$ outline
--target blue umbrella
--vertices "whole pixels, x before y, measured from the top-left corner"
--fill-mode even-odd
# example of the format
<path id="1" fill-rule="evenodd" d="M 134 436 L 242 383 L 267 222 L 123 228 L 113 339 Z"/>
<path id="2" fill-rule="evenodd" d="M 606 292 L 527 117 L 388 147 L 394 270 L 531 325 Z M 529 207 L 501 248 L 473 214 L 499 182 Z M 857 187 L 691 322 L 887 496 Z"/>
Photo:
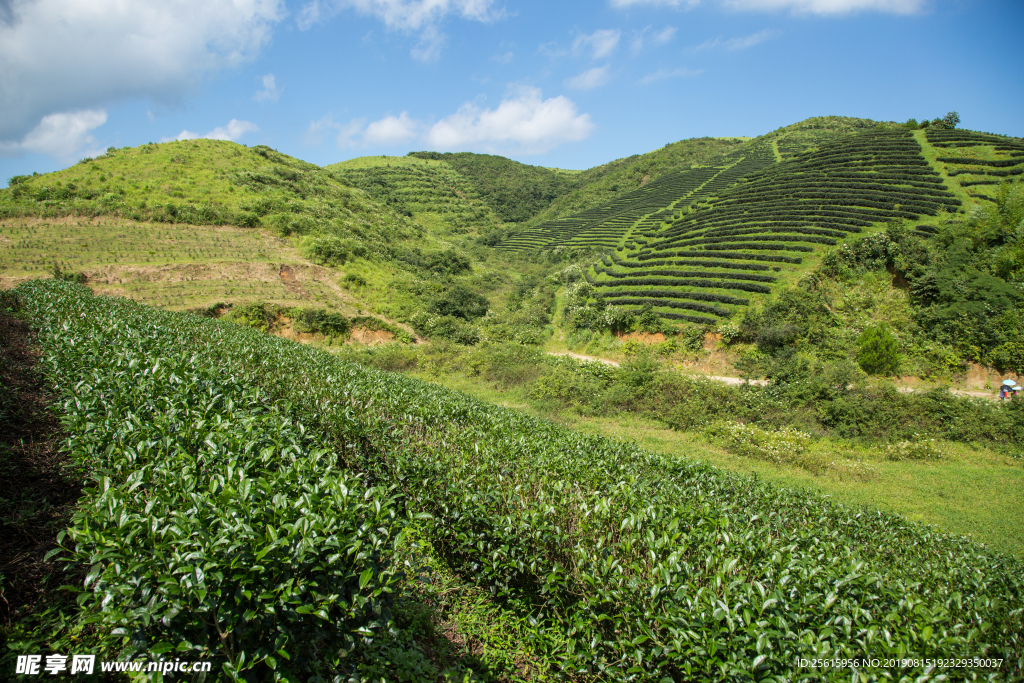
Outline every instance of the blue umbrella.
<path id="1" fill-rule="evenodd" d="M 1003 385 L 1009 386 L 1013 386 L 1016 384 L 1015 380 L 1007 379 L 1002 382 Z"/>

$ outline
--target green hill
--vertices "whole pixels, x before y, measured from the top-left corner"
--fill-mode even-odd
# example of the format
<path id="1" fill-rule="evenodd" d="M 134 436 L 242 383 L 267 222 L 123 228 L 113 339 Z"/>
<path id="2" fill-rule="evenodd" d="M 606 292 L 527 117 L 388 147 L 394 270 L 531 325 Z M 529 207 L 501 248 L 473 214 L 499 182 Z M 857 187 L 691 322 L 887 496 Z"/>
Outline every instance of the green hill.
<path id="1" fill-rule="evenodd" d="M 850 670 L 815 663 L 866 656 L 894 664 L 863 666 L 859 676 L 917 679 L 937 673 L 926 661 L 976 656 L 966 677 L 1016 680 L 1022 677 L 1021 495 L 1024 401 L 958 396 L 940 386 L 907 388 L 887 379 L 901 373 L 941 383 L 975 370 L 1024 373 L 1024 140 L 968 131 L 821 116 L 750 139 L 687 140 L 580 173 L 535 167 L 488 155 L 427 153 L 357 159 L 321 168 L 262 147 L 196 140 L 113 151 L 56 173 L 14 178 L 0 194 L 0 286 L 0 366 L 0 455 L 16 490 L 0 499 L 10 565 L 0 589 L 13 618 L 0 625 L 7 667 L 18 653 L 85 649 L 111 661 L 187 650 L 245 680 L 850 680 Z M 703 376 L 739 372 L 769 382 L 727 383 Z M 401 341 L 372 347 L 339 341 Z M 565 356 L 590 353 L 618 364 Z"/>
<path id="2" fill-rule="evenodd" d="M 750 147 L 746 154 L 708 179 L 701 192 L 669 207 L 678 211 L 656 223 L 637 224 L 609 267 L 597 266 L 593 284 L 605 299 L 615 298 L 627 306 L 652 305 L 660 316 L 712 324 L 719 318 L 730 318 L 732 310 L 700 301 L 739 306 L 747 304 L 744 292 L 769 294 L 781 270 L 795 270 L 813 253 L 893 219 L 915 220 L 957 210 L 961 203 L 923 158 L 919 144 L 910 132 L 868 130 L 862 133 L 846 134 L 812 152 L 801 152 L 776 164 L 766 140 Z M 700 311 L 706 315 L 698 317 L 686 311 Z"/>
<path id="3" fill-rule="evenodd" d="M 550 204 L 554 200 L 577 187 L 580 181 L 580 175 L 559 170 L 523 164 L 500 156 L 482 154 L 462 153 L 412 152 L 409 156 L 422 159 L 442 161 L 466 178 L 472 184 L 483 199 L 504 222 L 515 223 L 527 221 Z"/>
<path id="4" fill-rule="evenodd" d="M 454 169 L 446 161 L 408 156 L 404 157 L 363 157 L 331 165 L 325 168 L 336 178 L 349 185 L 362 189 L 371 197 L 385 204 L 400 214 L 412 217 L 421 225 L 450 234 L 481 234 L 501 228 L 503 220 L 467 177 Z"/>
<path id="5" fill-rule="evenodd" d="M 657 150 L 616 160 L 581 172 L 576 180 L 578 186 L 570 192 L 554 200 L 543 210 L 535 215 L 531 225 L 560 218 L 605 204 L 638 189 L 672 171 L 689 168 L 694 165 L 704 165 L 743 144 L 745 138 L 694 138 L 668 144 Z"/>
<path id="6" fill-rule="evenodd" d="M 32 216 L 53 217 L 70 215 L 85 216 L 111 215 L 136 221 L 274 227 L 285 233 L 327 229 L 350 232 L 367 231 L 374 241 L 388 241 L 392 233 L 392 216 L 383 214 L 379 206 L 315 165 L 284 155 L 264 146 L 249 148 L 230 142 L 211 140 L 191 140 L 120 149 L 110 148 L 105 156 L 84 160 L 67 169 L 50 174 L 12 177 L 9 190 L 0 193 L 0 217 Z"/>

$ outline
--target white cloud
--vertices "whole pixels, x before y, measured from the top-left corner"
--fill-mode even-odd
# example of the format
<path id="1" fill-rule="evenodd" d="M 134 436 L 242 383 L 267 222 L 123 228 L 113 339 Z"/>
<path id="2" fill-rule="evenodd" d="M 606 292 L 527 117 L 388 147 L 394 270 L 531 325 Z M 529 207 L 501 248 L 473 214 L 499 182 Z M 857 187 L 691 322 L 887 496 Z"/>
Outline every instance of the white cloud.
<path id="1" fill-rule="evenodd" d="M 176 140 L 178 141 L 201 138 L 230 141 L 236 141 L 249 132 L 254 132 L 258 130 L 258 126 L 251 122 L 243 120 L 231 119 L 226 126 L 217 127 L 203 135 L 186 130 L 184 130 L 176 136 L 171 138 L 163 138 L 160 142 L 166 142 Z"/>
<path id="2" fill-rule="evenodd" d="M 742 38 L 733 38 L 725 41 L 725 48 L 729 51 L 748 48 L 766 41 L 780 35 L 780 31 L 769 29 L 763 30 Z"/>
<path id="3" fill-rule="evenodd" d="M 403 111 L 398 117 L 389 116 L 369 124 L 362 136 L 363 143 L 370 145 L 393 145 L 410 141 L 416 137 L 420 124 L 409 117 L 407 113 Z"/>
<path id="4" fill-rule="evenodd" d="M 311 0 L 303 6 L 296 21 L 300 29 L 307 30 L 315 24 L 325 21 L 345 10 L 351 9 L 360 14 L 371 16 L 383 22 L 389 29 L 418 30 L 426 26 L 435 24 L 449 15 L 453 14 L 463 19 L 485 22 L 496 21 L 504 16 L 503 11 L 495 9 L 493 0 Z"/>
<path id="5" fill-rule="evenodd" d="M 648 41 L 655 46 L 662 45 L 670 41 L 674 36 L 677 31 L 676 27 L 668 26 L 661 30 L 648 35 L 652 29 L 650 25 L 639 31 L 634 33 L 631 42 L 631 52 L 635 55 L 639 53 Z"/>
<path id="6" fill-rule="evenodd" d="M 648 85 L 655 82 L 672 78 L 687 77 L 692 77 L 703 73 L 703 69 L 678 68 L 674 70 L 662 69 L 647 75 L 638 82 L 643 85 Z"/>
<path id="7" fill-rule="evenodd" d="M 356 137 L 361 135 L 366 122 L 366 118 L 352 119 L 346 124 L 334 124 L 338 131 L 336 138 L 336 143 L 339 148 L 353 147 L 363 142 Z"/>
<path id="8" fill-rule="evenodd" d="M 585 34 L 579 35 L 575 40 L 573 46 L 573 52 L 577 54 L 581 52 L 590 49 L 592 59 L 601 59 L 611 54 L 617 46 L 621 36 L 621 32 L 617 29 L 600 29 L 589 35 Z"/>
<path id="9" fill-rule="evenodd" d="M 514 56 L 513 52 L 510 51 L 503 54 L 493 56 L 491 59 L 501 64 L 507 64 L 511 62 Z"/>
<path id="10" fill-rule="evenodd" d="M 722 4 L 731 9 L 740 10 L 765 10 L 769 11 L 788 10 L 801 14 L 834 15 L 850 14 L 861 11 L 873 11 L 904 15 L 914 14 L 923 10 L 928 0 L 722 0 Z"/>
<path id="11" fill-rule="evenodd" d="M 26 152 L 45 154 L 64 161 L 73 159 L 87 146 L 97 144 L 91 132 L 106 122 L 107 114 L 104 109 L 50 114 L 43 117 L 39 124 L 25 135 L 21 142 L 0 142 L 0 154 L 7 156 L 15 156 Z"/>
<path id="12" fill-rule="evenodd" d="M 669 26 L 655 33 L 652 37 L 652 42 L 656 45 L 660 45 L 669 42 L 674 36 L 677 30 L 675 27 Z"/>
<path id="13" fill-rule="evenodd" d="M 748 36 L 742 37 L 736 37 L 724 40 L 720 38 L 710 39 L 701 44 L 691 48 L 692 53 L 720 47 L 730 51 L 745 49 L 761 43 L 781 35 L 779 31 L 770 29 L 765 29 Z"/>
<path id="14" fill-rule="evenodd" d="M 367 124 L 365 117 L 343 123 L 336 122 L 330 114 L 311 122 L 304 135 L 304 143 L 311 146 L 321 145 L 327 133 L 334 134 L 339 148 L 392 146 L 410 142 L 418 138 L 433 149 L 462 151 L 472 149 L 495 152 L 530 154 L 542 153 L 566 142 L 584 140 L 595 128 L 588 114 L 579 114 L 575 105 L 563 96 L 543 100 L 539 89 L 524 87 L 511 92 L 495 109 L 483 109 L 474 103 L 466 103 L 455 113 L 428 127 L 404 111 L 399 116 L 389 115 Z"/>
<path id="15" fill-rule="evenodd" d="M 437 150 L 456 150 L 477 149 L 534 154 L 542 153 L 566 142 L 583 140 L 595 129 L 589 114 L 578 114 L 575 104 L 563 96 L 542 100 L 540 89 L 524 87 L 504 99 L 496 109 L 482 109 L 473 103 L 466 103 L 455 113 L 436 123 L 428 132 L 425 138 L 427 143 Z"/>
<path id="16" fill-rule="evenodd" d="M 335 123 L 332 115 L 328 114 L 318 120 L 312 121 L 304 133 L 303 138 L 303 144 L 307 146 L 314 147 L 319 146 L 322 142 L 324 137 L 327 132 L 337 128 L 338 124 Z"/>
<path id="17" fill-rule="evenodd" d="M 420 39 L 416 46 L 410 52 L 411 56 L 418 61 L 426 63 L 437 61 L 440 57 L 441 49 L 444 45 L 446 41 L 446 37 L 442 32 L 441 34 L 435 26 L 431 25 L 425 28 L 421 34 Z"/>
<path id="18" fill-rule="evenodd" d="M 411 118 L 404 110 L 398 117 L 390 115 L 368 124 L 365 118 L 354 119 L 344 124 L 334 121 L 333 116 L 329 114 L 316 121 L 311 122 L 304 135 L 303 142 L 309 146 L 319 146 L 328 132 L 335 133 L 336 145 L 341 148 L 396 145 L 414 139 L 423 127 L 422 123 Z"/>
<path id="19" fill-rule="evenodd" d="M 268 40 L 273 24 L 284 16 L 283 0 L 133 0 L 129 2 L 122 0 L 16 0 L 2 3 L 10 10 L 10 21 L 0 21 L 0 140 L 20 139 L 48 116 L 63 112 L 96 111 L 119 99 L 143 97 L 166 103 L 174 103 L 198 84 L 203 74 L 227 66 L 235 66 L 253 57 Z"/>
<path id="20" fill-rule="evenodd" d="M 563 82 L 568 88 L 579 90 L 589 90 L 604 84 L 608 81 L 609 64 L 604 66 L 592 68 L 572 78 L 567 79 Z"/>
<path id="21" fill-rule="evenodd" d="M 262 77 L 263 89 L 256 92 L 253 98 L 257 101 L 264 102 L 266 101 L 277 102 L 282 91 L 277 85 L 274 74 L 268 74 Z"/>
<path id="22" fill-rule="evenodd" d="M 378 19 L 389 29 L 410 32 L 421 31 L 420 41 L 411 51 L 412 58 L 429 63 L 438 59 L 445 40 L 444 34 L 439 31 L 438 24 L 450 15 L 467 20 L 489 23 L 505 17 L 503 10 L 495 8 L 493 0 L 308 0 L 299 13 L 296 23 L 301 30 L 307 30 L 314 25 L 328 20 L 344 10 L 353 10 L 360 14 Z"/>

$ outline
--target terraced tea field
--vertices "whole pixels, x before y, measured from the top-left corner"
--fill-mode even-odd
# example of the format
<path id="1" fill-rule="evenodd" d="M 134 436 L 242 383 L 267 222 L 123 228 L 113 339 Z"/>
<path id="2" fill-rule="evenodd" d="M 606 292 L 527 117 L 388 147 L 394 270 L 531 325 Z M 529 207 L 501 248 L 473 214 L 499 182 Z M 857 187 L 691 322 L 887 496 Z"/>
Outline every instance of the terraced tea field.
<path id="1" fill-rule="evenodd" d="M 548 249 L 560 246 L 585 247 L 609 252 L 587 277 L 603 300 L 630 310 L 649 305 L 661 318 L 713 325 L 728 319 L 760 295 L 769 294 L 777 283 L 795 280 L 806 268 L 805 262 L 852 235 L 876 230 L 892 219 L 926 220 L 918 229 L 923 236 L 931 235 L 940 216 L 960 209 L 962 200 L 946 186 L 944 177 L 929 164 L 915 135 L 905 130 L 870 128 L 841 133 L 803 128 L 771 133 L 720 159 L 715 165 L 672 173 L 605 206 L 545 224 L 504 242 L 503 249 Z M 1003 140 L 996 152 L 1015 154 L 1015 142 Z M 977 135 L 958 131 L 938 131 L 954 140 Z M 997 164 L 1022 163 L 1013 157 Z"/>
<path id="2" fill-rule="evenodd" d="M 326 167 L 335 178 L 366 191 L 370 196 L 400 212 L 409 214 L 418 222 L 430 228 L 437 227 L 454 233 L 479 232 L 499 227 L 502 221 L 481 197 L 471 182 L 443 161 L 413 157 L 362 157 Z"/>
<path id="3" fill-rule="evenodd" d="M 781 271 L 797 265 L 824 246 L 834 246 L 847 237 L 894 218 L 917 219 L 922 215 L 937 216 L 940 211 L 955 211 L 961 203 L 944 187 L 941 176 L 928 165 L 910 132 L 871 131 L 823 145 L 818 151 L 797 154 L 787 161 L 747 174 L 715 197 L 672 222 L 641 233 L 649 242 L 621 252 L 611 267 L 598 266 L 593 284 L 608 301 L 630 306 L 652 304 L 662 317 L 712 324 L 731 315 L 732 309 L 706 310 L 712 317 L 697 317 L 677 310 L 692 307 L 695 296 L 714 295 L 733 307 L 746 305 L 750 300 L 736 293 L 769 294 Z"/>
<path id="4" fill-rule="evenodd" d="M 986 201 L 995 201 L 991 193 L 1001 182 L 1024 174 L 1024 143 L 1021 139 L 962 130 L 928 129 L 925 134 L 928 143 L 938 152 L 937 159 L 947 176 L 955 179 L 956 183 L 967 192 L 968 196 Z"/>

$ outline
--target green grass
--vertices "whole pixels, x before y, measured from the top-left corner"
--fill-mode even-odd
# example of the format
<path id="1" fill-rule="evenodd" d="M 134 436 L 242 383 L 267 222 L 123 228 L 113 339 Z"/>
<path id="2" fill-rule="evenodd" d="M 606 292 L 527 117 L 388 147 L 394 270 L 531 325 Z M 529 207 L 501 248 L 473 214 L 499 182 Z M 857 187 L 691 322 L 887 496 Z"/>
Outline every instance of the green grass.
<path id="1" fill-rule="evenodd" d="M 502 220 L 470 180 L 445 161 L 412 157 L 363 157 L 325 167 L 336 179 L 365 191 L 376 200 L 386 204 L 395 211 L 409 215 L 433 234 L 450 238 L 457 236 L 475 237 L 482 233 L 503 228 Z"/>

